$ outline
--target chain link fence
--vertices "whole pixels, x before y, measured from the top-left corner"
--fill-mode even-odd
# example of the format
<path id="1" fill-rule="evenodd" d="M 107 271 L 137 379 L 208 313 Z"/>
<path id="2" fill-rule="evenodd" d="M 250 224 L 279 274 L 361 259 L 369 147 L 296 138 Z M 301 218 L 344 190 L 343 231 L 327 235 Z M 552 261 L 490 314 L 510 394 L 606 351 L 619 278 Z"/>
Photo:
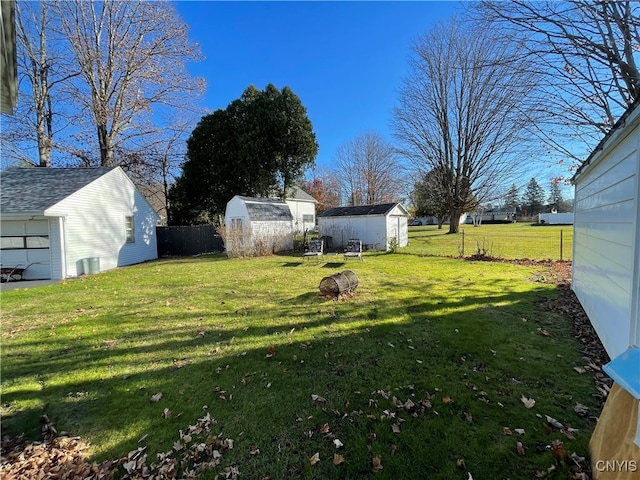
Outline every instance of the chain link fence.
<path id="1" fill-rule="evenodd" d="M 506 259 L 558 260 L 571 261 L 572 257 L 573 229 L 569 226 L 562 228 L 544 226 L 512 229 L 506 228 L 494 228 L 481 226 L 476 228 L 472 227 L 462 227 L 457 235 L 449 235 L 444 231 L 436 231 L 432 229 L 426 231 L 421 228 L 410 232 L 410 245 L 406 251 L 419 254 L 467 257 L 490 257 Z"/>

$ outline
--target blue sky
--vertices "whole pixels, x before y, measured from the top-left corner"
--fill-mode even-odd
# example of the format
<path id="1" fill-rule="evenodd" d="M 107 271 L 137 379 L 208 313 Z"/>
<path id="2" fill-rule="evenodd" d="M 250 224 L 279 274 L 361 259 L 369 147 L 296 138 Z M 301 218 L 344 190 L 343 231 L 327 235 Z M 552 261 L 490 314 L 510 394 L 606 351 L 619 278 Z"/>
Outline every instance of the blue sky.
<path id="1" fill-rule="evenodd" d="M 281 89 L 288 85 L 300 98 L 314 127 L 320 148 L 316 162 L 319 167 L 329 167 L 337 147 L 364 131 L 378 132 L 391 141 L 390 121 L 401 80 L 407 71 L 410 40 L 430 29 L 435 22 L 449 18 L 460 5 L 456 2 L 250 2 L 177 1 L 176 8 L 190 28 L 191 39 L 199 43 L 206 60 L 189 66 L 191 73 L 206 78 L 207 88 L 203 106 L 212 111 L 225 107 L 239 96 L 251 84 L 262 90 L 269 82 Z"/>

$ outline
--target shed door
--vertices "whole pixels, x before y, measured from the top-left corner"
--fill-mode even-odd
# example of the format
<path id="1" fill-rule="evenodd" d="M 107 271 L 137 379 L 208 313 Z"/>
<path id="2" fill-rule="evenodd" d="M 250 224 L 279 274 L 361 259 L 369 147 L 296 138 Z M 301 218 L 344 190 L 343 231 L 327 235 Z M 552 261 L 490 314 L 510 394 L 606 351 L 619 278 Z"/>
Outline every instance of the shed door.
<path id="1" fill-rule="evenodd" d="M 51 279 L 49 219 L 43 220 L 2 220 L 0 228 L 1 233 L 0 254 L 0 261 L 3 267 L 7 266 L 11 267 L 15 266 L 28 267 L 23 279 Z"/>

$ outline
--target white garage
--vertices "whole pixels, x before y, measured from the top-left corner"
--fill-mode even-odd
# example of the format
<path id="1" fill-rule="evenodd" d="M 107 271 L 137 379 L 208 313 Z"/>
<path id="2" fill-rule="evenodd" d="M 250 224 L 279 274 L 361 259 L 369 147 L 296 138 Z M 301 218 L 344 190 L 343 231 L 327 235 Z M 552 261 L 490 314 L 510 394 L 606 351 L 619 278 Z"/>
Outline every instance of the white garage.
<path id="1" fill-rule="evenodd" d="M 28 267 L 24 274 L 24 280 L 47 279 L 61 279 L 115 268 L 157 258 L 155 228 L 159 217 L 121 168 L 35 168 L 13 168 L 3 171 L 0 177 L 0 261 L 3 267 Z"/>

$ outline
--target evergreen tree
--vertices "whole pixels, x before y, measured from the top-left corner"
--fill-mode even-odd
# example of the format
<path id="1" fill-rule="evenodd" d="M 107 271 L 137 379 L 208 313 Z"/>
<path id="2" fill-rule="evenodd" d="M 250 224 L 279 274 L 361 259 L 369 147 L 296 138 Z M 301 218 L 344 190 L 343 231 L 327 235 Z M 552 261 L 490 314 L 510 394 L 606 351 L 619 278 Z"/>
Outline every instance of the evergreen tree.
<path id="1" fill-rule="evenodd" d="M 557 211 L 561 211 L 564 203 L 564 199 L 562 193 L 559 182 L 555 181 L 551 181 L 550 188 L 550 193 L 548 199 L 548 204 L 551 209 L 555 209 Z"/>
<path id="2" fill-rule="evenodd" d="M 527 215 L 532 216 L 541 212 L 544 206 L 545 196 L 545 191 L 537 182 L 535 178 L 531 178 L 526 188 L 522 197 L 522 205 Z"/>
<path id="3" fill-rule="evenodd" d="M 515 184 L 512 185 L 507 192 L 505 196 L 505 209 L 516 211 L 520 208 L 520 200 L 519 191 Z"/>

